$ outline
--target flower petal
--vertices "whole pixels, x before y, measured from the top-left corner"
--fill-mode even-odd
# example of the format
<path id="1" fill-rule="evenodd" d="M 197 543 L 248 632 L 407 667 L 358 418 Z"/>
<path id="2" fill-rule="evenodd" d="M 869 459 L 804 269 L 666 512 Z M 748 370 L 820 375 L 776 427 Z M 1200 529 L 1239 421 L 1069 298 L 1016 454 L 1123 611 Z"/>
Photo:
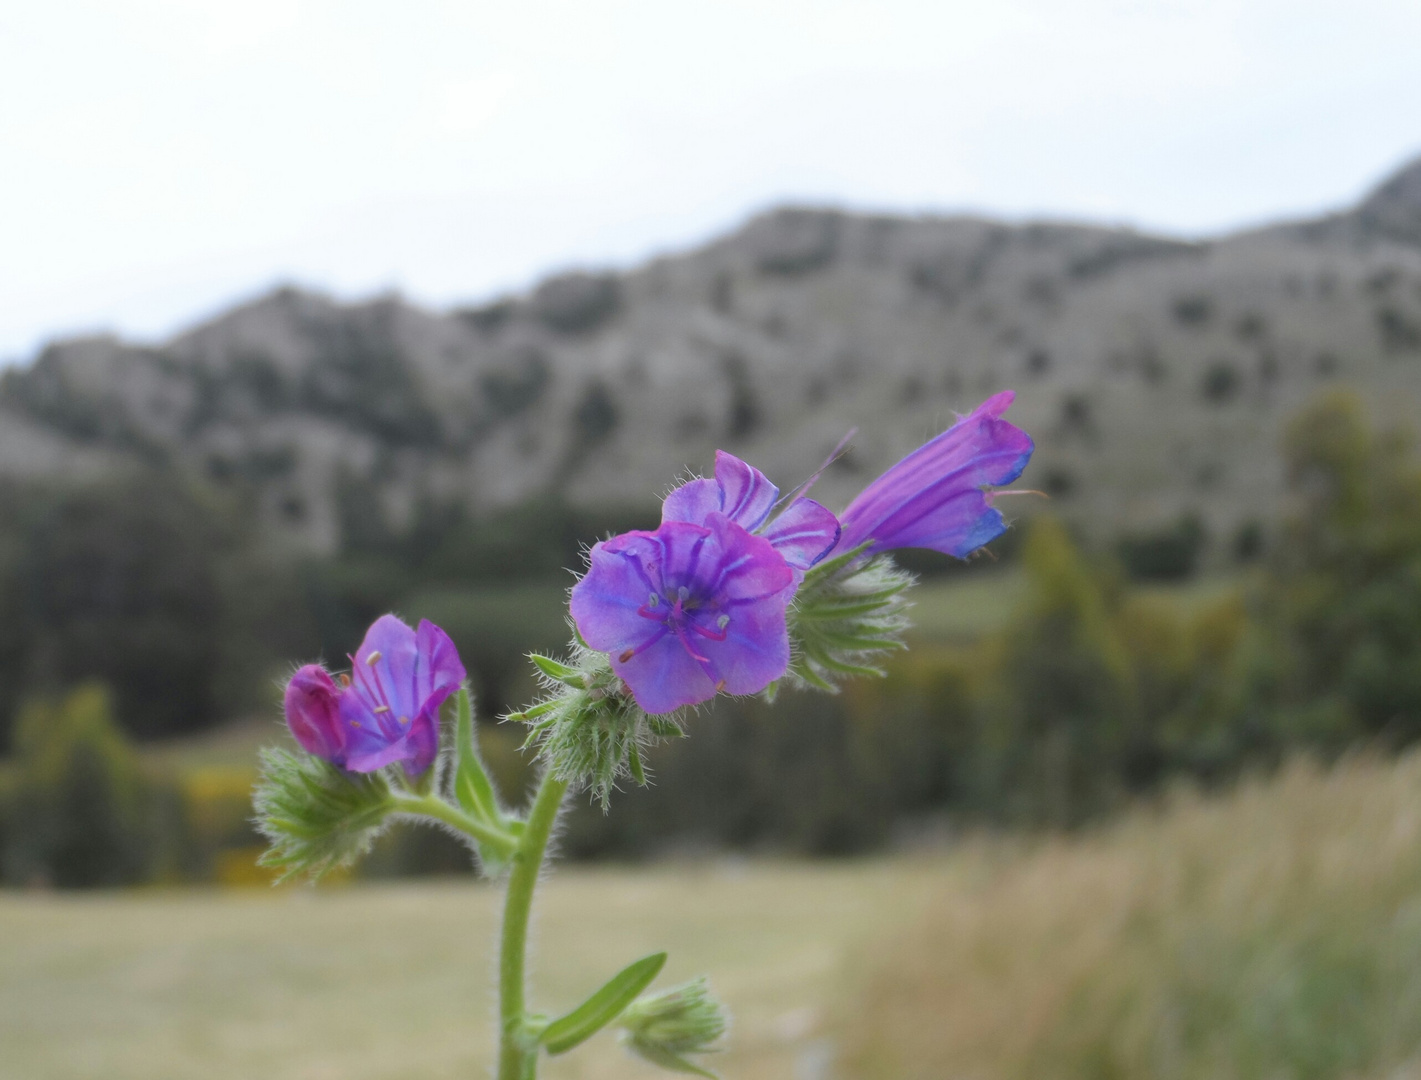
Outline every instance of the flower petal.
<path id="1" fill-rule="evenodd" d="M 662 522 L 686 522 L 700 525 L 710 512 L 721 510 L 722 491 L 718 481 L 711 479 L 694 479 L 675 489 L 666 496 L 662 510 Z"/>
<path id="2" fill-rule="evenodd" d="M 717 508 L 731 520 L 749 532 L 753 532 L 763 524 L 772 510 L 779 494 L 778 488 L 760 471 L 737 457 L 718 449 L 716 455 L 715 478 L 721 490 L 721 506 Z"/>
<path id="3" fill-rule="evenodd" d="M 658 532 L 634 531 L 597 543 L 590 552 L 588 573 L 572 588 L 570 610 L 578 631 L 590 647 L 599 651 L 615 653 L 640 645 L 652 636 L 659 624 L 636 613 L 654 594 L 662 592 L 661 565 L 665 550 Z M 700 528 L 677 523 L 680 528 Z"/>
<path id="4" fill-rule="evenodd" d="M 412 717 L 418 712 L 422 703 L 416 695 L 415 686 L 419 655 L 416 632 L 394 614 L 387 614 L 380 617 L 371 625 L 353 659 L 352 691 L 371 712 L 386 706 L 397 716 Z"/>
<path id="5" fill-rule="evenodd" d="M 420 702 L 419 712 L 425 712 L 436 695 L 441 703 L 465 681 L 466 673 L 455 646 L 444 630 L 428 620 L 421 620 L 416 631 L 417 661 L 414 687 L 416 699 Z"/>
<path id="6" fill-rule="evenodd" d="M 713 697 L 716 692 L 716 685 L 699 661 L 692 656 L 674 634 L 665 634 L 660 640 L 624 661 L 615 652 L 610 656 L 612 669 L 626 682 L 639 706 L 649 714 L 667 713 L 683 706 L 698 704 Z"/>
<path id="7" fill-rule="evenodd" d="M 792 568 L 801 571 L 808 570 L 834 547 L 841 530 L 838 519 L 822 505 L 808 498 L 801 498 L 796 500 L 764 529 L 761 535 L 770 542 Z"/>
<path id="8" fill-rule="evenodd" d="M 835 550 L 849 550 L 872 538 L 874 551 L 921 545 L 961 557 L 999 533 L 1006 526 L 981 488 L 1009 483 L 1018 477 L 1032 454 L 1033 442 L 1024 432 L 1000 418 L 1015 396 L 1008 390 L 984 402 L 977 410 L 885 471 L 856 498 L 840 517 L 842 531 Z"/>
<path id="9" fill-rule="evenodd" d="M 284 707 L 287 724 L 297 741 L 307 752 L 338 764 L 343 760 L 346 742 L 339 718 L 339 700 L 342 692 L 325 669 L 318 664 L 307 664 L 298 669 L 289 680 L 284 693 Z"/>

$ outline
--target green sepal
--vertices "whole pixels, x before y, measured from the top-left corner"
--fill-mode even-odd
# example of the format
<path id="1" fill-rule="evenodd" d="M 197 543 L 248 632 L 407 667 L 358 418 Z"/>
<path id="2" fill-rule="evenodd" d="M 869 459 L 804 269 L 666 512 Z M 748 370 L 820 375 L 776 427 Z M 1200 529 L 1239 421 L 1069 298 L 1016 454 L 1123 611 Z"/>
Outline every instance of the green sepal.
<path id="1" fill-rule="evenodd" d="M 648 956 L 629 965 L 616 974 L 579 1006 L 550 1023 L 539 1035 L 539 1041 L 551 1056 L 564 1053 L 578 1045 L 618 1018 L 623 1012 L 655 978 L 666 962 L 667 954 L 662 952 Z"/>
<path id="2" fill-rule="evenodd" d="M 714 1044 L 724 1035 L 728 1022 L 724 1009 L 711 993 L 704 977 L 639 998 L 626 1008 L 617 1024 L 624 1029 L 620 1040 L 626 1048 L 650 1062 L 668 1070 L 714 1078 L 716 1074 L 689 1059 L 688 1055 L 714 1053 L 719 1049 Z"/>
<path id="3" fill-rule="evenodd" d="M 454 797 L 465 813 L 488 824 L 510 830 L 511 823 L 500 807 L 494 787 L 479 756 L 474 732 L 472 702 L 467 688 L 461 687 L 455 697 L 456 724 L 455 728 L 456 764 L 452 785 Z M 506 860 L 487 845 L 475 841 L 480 864 L 487 876 L 496 876 L 506 864 Z"/>
<path id="4" fill-rule="evenodd" d="M 661 1047 L 640 1044 L 635 1047 L 636 1054 L 650 1063 L 670 1071 L 693 1075 L 712 1080 L 720 1080 L 719 1074 L 699 1066 L 683 1057 Z"/>
<path id="5" fill-rule="evenodd" d="M 549 678 L 578 689 L 586 689 L 588 684 L 584 673 L 578 669 L 560 662 L 550 657 L 537 653 L 530 653 L 529 657 L 536 666 Z"/>
<path id="6" fill-rule="evenodd" d="M 492 784 L 478 755 L 473 726 L 472 706 L 468 690 L 462 687 L 456 695 L 456 768 L 454 782 L 454 793 L 459 804 L 465 812 L 491 822 L 498 822 L 502 818 Z"/>
<path id="7" fill-rule="evenodd" d="M 261 773 L 253 794 L 257 828 L 271 845 L 258 860 L 260 865 L 279 870 L 278 882 L 304 873 L 316 880 L 332 869 L 349 865 L 366 852 L 384 827 L 394 807 L 389 783 L 381 773 L 361 774 L 347 772 L 320 758 L 271 747 L 261 750 Z"/>

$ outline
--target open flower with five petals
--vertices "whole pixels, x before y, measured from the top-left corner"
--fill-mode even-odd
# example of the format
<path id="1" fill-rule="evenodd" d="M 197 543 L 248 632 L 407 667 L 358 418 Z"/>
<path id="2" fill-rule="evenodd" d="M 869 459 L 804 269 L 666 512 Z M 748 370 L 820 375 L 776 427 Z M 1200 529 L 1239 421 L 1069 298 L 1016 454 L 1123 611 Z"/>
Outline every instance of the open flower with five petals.
<path id="1" fill-rule="evenodd" d="M 591 549 L 589 570 L 571 591 L 571 612 L 581 637 L 591 648 L 608 654 L 613 671 L 626 683 L 640 708 L 656 715 L 705 701 L 720 691 L 736 694 L 756 693 L 783 675 L 790 661 L 786 614 L 795 586 L 795 572 L 768 538 L 753 535 L 720 510 L 711 510 L 700 523 L 665 521 L 656 531 L 633 531 L 598 543 Z"/>

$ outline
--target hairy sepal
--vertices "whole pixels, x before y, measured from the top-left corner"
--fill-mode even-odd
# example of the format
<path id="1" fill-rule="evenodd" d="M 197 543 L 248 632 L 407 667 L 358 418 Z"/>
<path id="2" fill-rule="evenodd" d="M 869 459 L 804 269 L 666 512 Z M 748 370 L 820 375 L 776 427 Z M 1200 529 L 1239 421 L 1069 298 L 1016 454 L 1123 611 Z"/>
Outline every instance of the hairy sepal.
<path id="1" fill-rule="evenodd" d="M 623 1030 L 621 1040 L 624 1046 L 644 1059 L 667 1070 L 715 1079 L 717 1074 L 688 1059 L 687 1055 L 718 1052 L 715 1044 L 724 1034 L 729 1023 L 722 1004 L 711 994 L 706 979 L 702 977 L 666 990 L 643 996 L 628 1006 L 617 1023 Z"/>
<path id="2" fill-rule="evenodd" d="M 333 869 L 350 865 L 367 852 L 387 824 L 392 809 L 390 784 L 382 773 L 352 774 L 322 759 L 277 748 L 264 748 L 261 753 L 261 773 L 253 795 L 257 827 L 271 845 L 258 861 L 260 865 L 277 870 L 279 883 L 304 873 L 314 881 Z"/>
<path id="3" fill-rule="evenodd" d="M 548 696 L 527 709 L 504 719 L 522 723 L 530 729 L 524 747 L 534 747 L 554 776 L 578 788 L 589 790 L 606 812 L 612 791 L 625 779 L 644 786 L 648 781 L 643 752 L 655 742 L 684 736 L 679 713 L 650 715 L 640 708 L 610 666 L 607 656 L 575 640 L 565 661 L 534 654 L 532 658 Z"/>
<path id="4" fill-rule="evenodd" d="M 789 631 L 794 654 L 786 677 L 791 683 L 832 692 L 847 678 L 883 675 L 882 661 L 891 653 L 905 647 L 901 636 L 907 627 L 905 591 L 916 581 L 913 575 L 897 567 L 886 554 L 865 558 L 861 550 L 842 555 L 809 571 L 799 589 L 790 612 Z"/>

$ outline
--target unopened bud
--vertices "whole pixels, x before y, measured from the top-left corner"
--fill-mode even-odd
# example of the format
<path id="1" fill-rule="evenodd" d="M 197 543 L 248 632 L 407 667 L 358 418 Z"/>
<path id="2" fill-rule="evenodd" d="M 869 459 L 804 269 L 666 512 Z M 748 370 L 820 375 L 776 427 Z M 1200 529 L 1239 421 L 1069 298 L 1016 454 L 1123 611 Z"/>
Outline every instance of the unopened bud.
<path id="1" fill-rule="evenodd" d="M 791 682 L 831 691 L 847 677 L 883 675 L 881 664 L 888 653 L 905 647 L 901 635 L 907 627 L 905 591 L 914 581 L 913 575 L 897 567 L 887 555 L 868 556 L 863 553 L 863 547 L 815 567 L 807 574 L 790 611 L 789 632 L 795 655 L 787 676 Z"/>
<path id="2" fill-rule="evenodd" d="M 723 1007 L 711 994 L 705 977 L 639 998 L 626 1009 L 617 1024 L 624 1029 L 621 1040 L 626 1047 L 643 1058 L 666 1069 L 707 1077 L 715 1077 L 714 1073 L 687 1059 L 686 1055 L 714 1052 L 720 1049 L 713 1045 L 727 1030 L 727 1017 Z"/>

